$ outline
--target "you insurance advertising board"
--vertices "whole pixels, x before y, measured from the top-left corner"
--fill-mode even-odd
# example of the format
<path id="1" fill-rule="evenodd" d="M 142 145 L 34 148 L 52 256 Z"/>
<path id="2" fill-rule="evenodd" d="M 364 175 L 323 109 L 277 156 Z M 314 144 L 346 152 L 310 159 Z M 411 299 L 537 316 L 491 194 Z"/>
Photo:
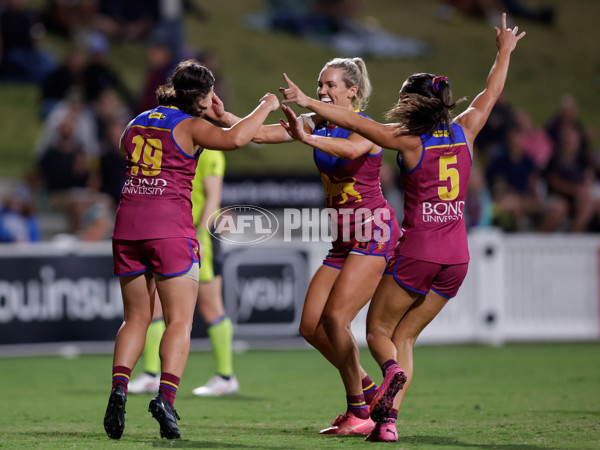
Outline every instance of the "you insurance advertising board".
<path id="1" fill-rule="evenodd" d="M 113 275 L 110 243 L 99 245 L 79 244 L 67 250 L 47 243 L 31 247 L 6 245 L 0 248 L 0 345 L 85 341 L 112 341 L 122 321 L 123 310 L 118 278 Z M 308 282 L 308 268 L 307 255 L 300 249 L 270 249 L 246 248 L 242 250 L 226 252 L 224 263 L 224 297 L 226 309 L 234 324 L 236 337 L 252 336 L 266 338 L 273 336 L 297 336 L 303 298 Z M 206 337 L 205 329 L 196 312 L 192 338 Z"/>

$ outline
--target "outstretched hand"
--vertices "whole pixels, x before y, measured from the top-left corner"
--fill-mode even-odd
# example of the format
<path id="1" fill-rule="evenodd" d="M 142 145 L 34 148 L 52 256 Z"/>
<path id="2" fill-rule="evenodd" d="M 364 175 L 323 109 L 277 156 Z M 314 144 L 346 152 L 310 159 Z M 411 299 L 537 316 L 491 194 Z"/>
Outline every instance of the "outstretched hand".
<path id="1" fill-rule="evenodd" d="M 296 84 L 284 73 L 283 74 L 284 79 L 289 87 L 285 88 L 279 88 L 279 90 L 283 95 L 284 101 L 283 99 L 282 104 L 295 103 L 299 106 L 306 108 L 308 107 L 310 102 L 310 98 L 304 94 Z"/>
<path id="2" fill-rule="evenodd" d="M 304 130 L 302 122 L 298 118 L 292 110 L 291 108 L 286 105 L 280 106 L 288 120 L 287 124 L 283 119 L 280 119 L 280 124 L 293 139 L 303 142 L 303 141 L 308 134 Z"/>
<path id="3" fill-rule="evenodd" d="M 520 27 L 516 26 L 512 29 L 506 27 L 506 13 L 503 13 L 501 20 L 501 29 L 495 26 L 496 34 L 496 43 L 499 51 L 504 50 L 511 52 L 515 49 L 518 41 L 526 35 L 526 32 L 521 32 L 518 36 L 517 33 L 519 28 Z"/>

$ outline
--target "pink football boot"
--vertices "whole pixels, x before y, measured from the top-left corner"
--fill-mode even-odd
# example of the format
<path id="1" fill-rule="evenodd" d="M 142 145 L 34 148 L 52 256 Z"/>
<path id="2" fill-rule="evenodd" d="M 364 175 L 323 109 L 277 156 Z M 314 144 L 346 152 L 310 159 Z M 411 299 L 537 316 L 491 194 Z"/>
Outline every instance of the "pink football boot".
<path id="1" fill-rule="evenodd" d="M 372 402 L 370 408 L 370 417 L 376 422 L 381 422 L 388 416 L 393 407 L 393 402 L 396 395 L 403 387 L 407 379 L 405 372 L 399 367 L 396 365 L 386 370 L 384 380 Z"/>
<path id="2" fill-rule="evenodd" d="M 377 422 L 373 430 L 365 439 L 365 441 L 376 442 L 395 442 L 398 440 L 398 436 L 395 421 L 387 419 L 381 422 Z"/>
<path id="3" fill-rule="evenodd" d="M 324 429 L 319 432 L 321 434 L 344 435 L 368 435 L 373 429 L 375 425 L 373 421 L 370 418 L 364 419 L 357 418 L 354 414 L 347 412 L 340 415 L 332 422 L 331 427 Z"/>

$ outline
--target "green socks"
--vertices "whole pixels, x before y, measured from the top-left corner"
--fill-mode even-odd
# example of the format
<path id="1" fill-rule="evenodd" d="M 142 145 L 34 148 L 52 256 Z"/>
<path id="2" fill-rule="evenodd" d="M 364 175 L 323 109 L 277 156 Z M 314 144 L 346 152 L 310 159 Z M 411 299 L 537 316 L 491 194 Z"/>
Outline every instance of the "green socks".
<path id="1" fill-rule="evenodd" d="M 226 376 L 231 376 L 233 373 L 232 348 L 233 332 L 233 327 L 230 319 L 226 316 L 223 316 L 210 324 L 209 325 L 207 331 L 212 345 L 215 358 L 216 371 L 219 375 Z"/>
<path id="2" fill-rule="evenodd" d="M 144 350 L 144 354 L 145 372 L 157 375 L 161 374 L 161 365 L 159 353 L 160 342 L 166 327 L 163 318 L 152 321 L 148 328 Z"/>

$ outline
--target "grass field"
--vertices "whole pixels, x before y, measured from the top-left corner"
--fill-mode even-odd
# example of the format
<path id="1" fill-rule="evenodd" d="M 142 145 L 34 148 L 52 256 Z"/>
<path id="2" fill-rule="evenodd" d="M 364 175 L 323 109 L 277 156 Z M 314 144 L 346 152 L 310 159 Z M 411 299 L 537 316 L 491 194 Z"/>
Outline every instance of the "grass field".
<path id="1" fill-rule="evenodd" d="M 505 91 L 511 104 L 524 108 L 532 114 L 535 124 L 542 125 L 557 108 L 560 96 L 566 92 L 572 93 L 579 102 L 582 120 L 586 126 L 600 125 L 600 112 L 597 100 L 600 84 L 600 54 L 598 47 L 597 17 L 600 12 L 600 3 L 596 0 L 527 0 L 528 6 L 551 5 L 557 10 L 557 25 L 552 28 L 520 19 L 521 30 L 527 30 L 527 36 L 514 54 Z M 450 77 L 454 94 L 471 99 L 482 90 L 495 55 L 494 32 L 488 23 L 456 14 L 447 22 L 437 21 L 436 10 L 439 0 L 370 0 L 363 3 L 358 19 L 375 21 L 387 31 L 425 41 L 435 49 L 431 55 L 415 59 L 368 59 L 367 63 L 374 89 L 367 113 L 376 120 L 383 120 L 383 113 L 394 103 L 403 80 L 412 73 L 426 71 L 445 74 Z M 231 100 L 227 105 L 230 110 L 239 114 L 248 114 L 267 91 L 276 92 L 282 81 L 284 71 L 308 93 L 314 93 L 318 74 L 325 62 L 338 55 L 325 48 L 317 47 L 283 33 L 262 33 L 246 28 L 243 23 L 244 15 L 262 10 L 264 0 L 221 0 L 199 2 L 209 13 L 211 19 L 201 22 L 189 16 L 186 21 L 188 41 L 195 49 L 213 48 L 219 56 L 223 73 L 231 87 Z M 23 175 L 33 162 L 32 148 L 41 125 L 37 114 L 38 92 L 36 86 L 0 84 L 0 115 L 3 119 L 1 130 L 0 178 L 16 179 Z M 283 146 L 264 146 L 245 149 L 228 155 L 228 173 L 314 173 L 314 164 L 306 146 L 294 143 Z M 144 45 L 113 43 L 110 63 L 134 93 L 140 91 L 146 66 Z M 50 35 L 47 43 L 59 56 L 65 53 L 65 41 Z M 392 152 L 385 152 L 384 157 L 391 163 L 396 156 Z M 594 138 L 595 146 L 600 149 L 600 132 Z M 273 114 L 270 119 L 275 123 L 282 114 Z M 43 0 L 30 0 L 35 4 L 41 5 Z"/>
<path id="2" fill-rule="evenodd" d="M 146 410 L 152 395 L 128 396 L 125 434 L 120 441 L 111 441 L 104 433 L 102 421 L 110 386 L 110 355 L 81 356 L 75 359 L 52 357 L 0 358 L 0 381 L 5 393 L 0 422 L 0 448 L 141 448 L 145 447 L 290 449 L 359 447 L 424 449 L 429 448 L 515 449 L 578 448 L 596 449 L 600 447 L 600 343 L 584 344 L 521 344 L 495 348 L 484 346 L 418 346 L 415 351 L 416 375 L 399 414 L 399 441 L 396 445 L 366 443 L 361 438 L 320 436 L 318 432 L 346 408 L 342 385 L 333 369 L 314 350 L 274 351 L 251 351 L 235 356 L 236 371 L 241 384 L 241 394 L 225 398 L 207 399 L 194 397 L 190 391 L 211 376 L 212 356 L 209 352 L 192 352 L 175 404 L 180 416 L 181 439 L 177 441 L 160 440 L 157 424 Z M 364 367 L 379 381 L 378 368 L 364 349 L 362 356 Z"/>

